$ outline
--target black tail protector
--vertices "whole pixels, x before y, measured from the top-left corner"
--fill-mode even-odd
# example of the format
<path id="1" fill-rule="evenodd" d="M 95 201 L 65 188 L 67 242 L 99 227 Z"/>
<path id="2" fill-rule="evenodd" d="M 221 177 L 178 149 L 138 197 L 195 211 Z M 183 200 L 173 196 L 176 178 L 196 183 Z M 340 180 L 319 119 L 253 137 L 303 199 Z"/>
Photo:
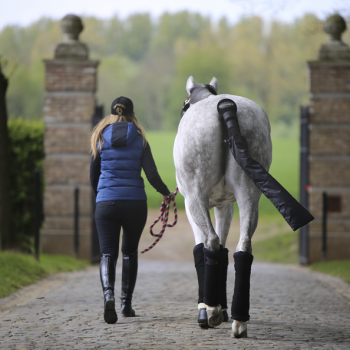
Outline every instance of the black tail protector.
<path id="1" fill-rule="evenodd" d="M 224 120 L 228 129 L 229 140 L 227 142 L 234 157 L 237 162 L 248 176 L 263 194 L 270 200 L 294 231 L 307 224 L 315 218 L 286 190 L 286 189 L 265 170 L 261 164 L 256 161 L 250 156 L 247 142 L 244 136 L 240 132 L 237 116 L 237 107 L 234 101 L 227 99 L 222 99 L 217 106 L 217 110 Z"/>

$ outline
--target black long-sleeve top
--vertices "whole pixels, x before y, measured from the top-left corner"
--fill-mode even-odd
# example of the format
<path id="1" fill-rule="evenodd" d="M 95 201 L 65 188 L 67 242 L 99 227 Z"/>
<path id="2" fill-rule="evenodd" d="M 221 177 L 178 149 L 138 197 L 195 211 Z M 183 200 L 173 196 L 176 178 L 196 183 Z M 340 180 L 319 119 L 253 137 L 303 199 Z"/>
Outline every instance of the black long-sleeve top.
<path id="1" fill-rule="evenodd" d="M 163 182 L 157 170 L 150 147 L 148 142 L 147 145 L 143 150 L 141 161 L 141 165 L 146 175 L 147 179 L 150 183 L 157 191 L 163 195 L 168 195 L 170 192 L 166 185 Z M 94 192 L 95 196 L 97 196 L 97 188 L 99 179 L 101 172 L 101 159 L 98 153 L 95 160 L 92 155 L 90 167 L 90 180 L 92 188 Z"/>

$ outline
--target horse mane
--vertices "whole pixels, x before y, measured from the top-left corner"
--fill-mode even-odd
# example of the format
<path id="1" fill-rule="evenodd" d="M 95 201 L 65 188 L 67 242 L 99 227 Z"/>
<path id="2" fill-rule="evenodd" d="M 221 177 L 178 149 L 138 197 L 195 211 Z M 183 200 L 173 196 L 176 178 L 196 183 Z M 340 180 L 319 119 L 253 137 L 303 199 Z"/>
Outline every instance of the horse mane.
<path id="1" fill-rule="evenodd" d="M 214 88 L 214 87 L 209 84 L 194 84 L 196 85 L 192 87 L 190 91 L 190 93 L 187 97 L 187 99 L 196 92 L 199 92 L 203 90 L 203 88 L 210 92 L 213 95 L 217 95 L 217 93 Z M 201 88 L 201 90 L 198 90 L 198 88 Z"/>
<path id="2" fill-rule="evenodd" d="M 208 84 L 196 84 L 190 89 L 190 93 L 184 103 L 183 106 L 181 113 L 181 117 L 187 110 L 190 106 L 190 104 L 194 104 L 209 96 L 202 97 L 201 94 L 204 90 L 212 95 L 217 95 L 217 93 L 215 89 L 212 85 Z"/>

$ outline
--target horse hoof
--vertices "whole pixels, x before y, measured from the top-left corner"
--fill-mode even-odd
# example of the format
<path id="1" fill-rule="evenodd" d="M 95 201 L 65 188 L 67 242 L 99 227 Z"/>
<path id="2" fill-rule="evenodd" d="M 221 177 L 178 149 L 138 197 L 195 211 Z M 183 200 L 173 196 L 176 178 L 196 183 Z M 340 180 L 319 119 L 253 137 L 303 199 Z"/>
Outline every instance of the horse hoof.
<path id="1" fill-rule="evenodd" d="M 208 325 L 210 327 L 215 327 L 220 325 L 224 320 L 224 315 L 223 315 L 221 306 L 220 305 L 216 307 L 207 307 L 207 311 Z"/>
<path id="2" fill-rule="evenodd" d="M 231 336 L 237 338 L 247 338 L 247 323 L 234 320 L 232 326 L 232 331 Z"/>
<path id="3" fill-rule="evenodd" d="M 200 327 L 205 328 L 209 327 L 208 326 L 207 312 L 205 308 L 201 308 L 199 311 L 198 319 L 198 323 Z"/>
<path id="4" fill-rule="evenodd" d="M 241 333 L 236 333 L 232 331 L 232 332 L 231 336 L 235 338 L 247 338 L 247 330 L 246 330 Z"/>

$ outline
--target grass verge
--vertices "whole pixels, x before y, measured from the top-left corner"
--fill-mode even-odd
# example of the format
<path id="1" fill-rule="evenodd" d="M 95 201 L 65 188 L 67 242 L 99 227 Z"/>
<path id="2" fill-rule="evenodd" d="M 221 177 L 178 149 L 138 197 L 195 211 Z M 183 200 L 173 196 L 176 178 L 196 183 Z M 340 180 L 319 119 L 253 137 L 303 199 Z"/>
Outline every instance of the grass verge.
<path id="1" fill-rule="evenodd" d="M 319 272 L 343 279 L 345 282 L 350 283 L 350 260 L 342 260 L 340 261 L 333 261 L 327 262 L 317 263 L 310 265 L 310 269 Z"/>
<path id="2" fill-rule="evenodd" d="M 259 241 L 255 242 L 253 237 L 253 254 L 255 260 L 279 263 L 297 264 L 299 260 L 298 243 L 298 232 L 292 232 L 288 233 L 280 233 L 272 237 Z M 350 284 L 350 260 L 343 260 L 339 261 L 335 261 L 316 263 L 308 266 L 311 270 L 319 272 L 343 279 L 345 282 Z"/>
<path id="3" fill-rule="evenodd" d="M 260 241 L 255 242 L 253 237 L 253 250 L 254 260 L 281 263 L 298 264 L 298 232 L 289 232 L 287 233 L 280 233 L 272 237 L 270 237 Z"/>
<path id="4" fill-rule="evenodd" d="M 51 255 L 41 254 L 39 262 L 35 260 L 33 256 L 28 254 L 13 253 L 7 252 L 0 252 L 0 298 L 3 298 L 25 286 L 35 282 L 53 273 L 73 271 L 82 269 L 89 266 L 89 262 L 85 260 L 79 260 L 68 256 L 58 255 Z"/>

